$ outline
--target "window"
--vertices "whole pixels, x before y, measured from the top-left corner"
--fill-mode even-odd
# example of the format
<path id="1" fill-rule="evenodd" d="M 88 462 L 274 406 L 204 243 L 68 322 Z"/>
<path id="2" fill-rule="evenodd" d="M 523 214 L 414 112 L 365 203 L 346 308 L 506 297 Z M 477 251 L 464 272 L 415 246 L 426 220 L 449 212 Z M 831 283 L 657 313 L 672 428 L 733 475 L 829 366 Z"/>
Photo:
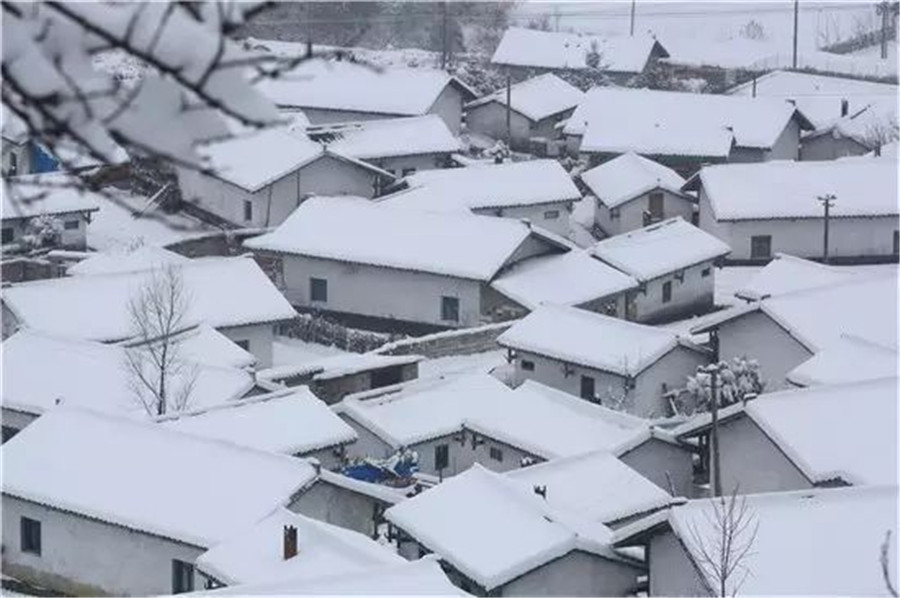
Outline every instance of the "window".
<path id="1" fill-rule="evenodd" d="M 21 539 L 21 551 L 25 553 L 31 553 L 37 555 L 41 555 L 41 522 L 36 520 L 25 517 L 21 517 L 20 523 Z"/>
<path id="2" fill-rule="evenodd" d="M 250 345 L 249 340 L 238 340 L 233 342 L 241 348 L 246 351 L 249 351 L 250 347 Z"/>
<path id="3" fill-rule="evenodd" d="M 319 278 L 311 277 L 310 280 L 310 297 L 312 302 L 327 302 L 327 280 Z"/>
<path id="4" fill-rule="evenodd" d="M 441 320 L 448 321 L 459 322 L 459 299 L 455 297 L 443 296 L 441 298 Z"/>
<path id="5" fill-rule="evenodd" d="M 620 217 L 620 213 L 619 208 L 610 208 L 609 213 L 610 219 L 617 219 Z"/>
<path id="6" fill-rule="evenodd" d="M 370 372 L 370 388 L 378 388 L 397 384 L 403 381 L 402 374 L 402 367 L 398 366 L 380 369 Z"/>
<path id="7" fill-rule="evenodd" d="M 244 200 L 244 220 L 250 222 L 248 221 L 252 221 L 252 211 L 253 213 L 252 207 L 252 203 L 248 200 Z"/>
<path id="8" fill-rule="evenodd" d="M 595 381 L 593 377 L 582 375 L 580 383 L 580 396 L 585 399 L 591 400 L 595 400 Z"/>
<path id="9" fill-rule="evenodd" d="M 68 220 L 64 222 L 64 229 L 67 230 L 77 230 L 79 227 L 79 221 L 77 220 Z"/>
<path id="10" fill-rule="evenodd" d="M 524 360 L 521 360 L 521 369 L 524 371 L 528 371 L 533 372 L 535 369 L 535 365 L 533 361 L 526 360 L 522 359 Z"/>
<path id="11" fill-rule="evenodd" d="M 544 212 L 543 217 L 546 220 L 551 220 L 558 219 L 560 215 L 560 210 L 549 210 Z"/>
<path id="12" fill-rule="evenodd" d="M 172 560 L 172 590 L 173 594 L 189 592 L 193 591 L 194 587 L 194 566 L 189 563 L 175 559 Z"/>
<path id="13" fill-rule="evenodd" d="M 14 238 L 14 229 L 11 227 L 2 227 L 2 244 L 12 243 Z"/>
<path id="14" fill-rule="evenodd" d="M 18 173 L 18 156 L 14 151 L 9 154 L 10 159 L 9 163 L 8 176 L 16 176 Z"/>
<path id="15" fill-rule="evenodd" d="M 672 297 L 672 281 L 666 281 L 662 286 L 662 302 L 667 303 L 671 301 Z"/>
<path id="16" fill-rule="evenodd" d="M 648 210 L 652 219 L 658 220 L 663 218 L 663 194 L 659 192 L 649 194 Z"/>
<path id="17" fill-rule="evenodd" d="M 436 470 L 441 470 L 446 469 L 449 465 L 449 446 L 445 444 L 435 446 L 434 461 Z"/>
<path id="18" fill-rule="evenodd" d="M 751 259 L 758 258 L 767 258 L 771 257 L 771 236 L 769 235 L 751 236 Z"/>
<path id="19" fill-rule="evenodd" d="M 710 276 L 711 272 L 711 268 L 708 267 L 702 270 L 701 275 L 702 277 L 706 277 Z"/>
<path id="20" fill-rule="evenodd" d="M 900 231 L 893 231 L 893 254 L 896 255 L 900 254 Z"/>
<path id="21" fill-rule="evenodd" d="M 503 460 L 503 453 L 501 449 L 496 447 L 490 447 L 489 451 L 490 459 L 500 462 L 504 461 Z"/>

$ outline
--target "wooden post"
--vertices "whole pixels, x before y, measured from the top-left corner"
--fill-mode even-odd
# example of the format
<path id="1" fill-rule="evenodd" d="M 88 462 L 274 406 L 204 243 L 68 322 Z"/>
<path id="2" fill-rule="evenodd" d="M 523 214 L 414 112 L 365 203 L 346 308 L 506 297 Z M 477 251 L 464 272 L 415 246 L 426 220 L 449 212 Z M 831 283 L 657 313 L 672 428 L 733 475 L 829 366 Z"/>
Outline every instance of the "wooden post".
<path id="1" fill-rule="evenodd" d="M 718 423 L 719 425 L 718 412 L 718 398 L 717 388 L 718 364 L 712 364 L 707 369 L 711 376 L 710 385 L 710 399 L 711 421 L 710 443 L 711 459 L 711 481 L 713 496 L 717 497 L 722 495 L 721 484 L 721 476 L 719 452 Z"/>
<path id="2" fill-rule="evenodd" d="M 792 65 L 793 69 L 796 69 L 798 65 L 798 28 L 799 6 L 799 0 L 794 0 L 794 11 L 793 34 L 793 54 Z"/>
<path id="3" fill-rule="evenodd" d="M 754 74 L 752 81 L 752 97 L 755 98 L 757 97 L 757 78 Z"/>
<path id="4" fill-rule="evenodd" d="M 828 264 L 829 260 L 829 234 L 830 212 L 830 208 L 836 199 L 836 195 L 831 194 L 823 196 L 819 196 L 818 200 L 823 204 L 824 210 L 823 260 L 823 263 Z"/>

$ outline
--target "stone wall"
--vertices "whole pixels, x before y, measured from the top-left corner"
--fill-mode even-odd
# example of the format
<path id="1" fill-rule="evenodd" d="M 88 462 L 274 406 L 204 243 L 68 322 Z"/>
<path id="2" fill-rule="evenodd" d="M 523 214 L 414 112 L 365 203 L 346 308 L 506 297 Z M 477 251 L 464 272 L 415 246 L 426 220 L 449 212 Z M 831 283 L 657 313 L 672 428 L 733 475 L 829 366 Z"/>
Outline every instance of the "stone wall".
<path id="1" fill-rule="evenodd" d="M 404 355 L 411 354 L 420 355 L 430 358 L 435 358 L 453 355 L 463 355 L 483 352 L 498 349 L 495 339 L 517 322 L 515 320 L 465 329 L 441 332 L 424 336 L 387 343 L 375 352 L 386 355 Z"/>

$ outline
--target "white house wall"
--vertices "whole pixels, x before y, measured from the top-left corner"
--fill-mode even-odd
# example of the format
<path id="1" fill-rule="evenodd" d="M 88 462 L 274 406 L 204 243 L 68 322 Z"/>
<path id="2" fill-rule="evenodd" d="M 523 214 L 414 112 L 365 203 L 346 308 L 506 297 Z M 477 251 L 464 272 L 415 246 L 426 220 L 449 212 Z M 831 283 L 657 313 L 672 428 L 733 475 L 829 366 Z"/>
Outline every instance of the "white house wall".
<path id="1" fill-rule="evenodd" d="M 646 292 L 638 290 L 630 292 L 634 310 L 628 318 L 632 320 L 645 323 L 653 323 L 677 319 L 690 315 L 712 311 L 714 304 L 714 281 L 716 270 L 711 260 L 684 269 L 683 279 L 679 281 L 674 272 L 645 282 Z M 671 300 L 663 304 L 663 287 L 666 282 L 671 282 Z M 707 275 L 702 275 L 705 270 Z"/>
<path id="2" fill-rule="evenodd" d="M 463 105 L 463 98 L 462 93 L 459 88 L 452 84 L 448 84 L 436 99 L 426 113 L 438 115 L 443 120 L 454 136 L 459 135 L 462 123 Z"/>
<path id="3" fill-rule="evenodd" d="M 647 192 L 623 204 L 617 208 L 619 215 L 615 218 L 611 217 L 609 208 L 595 198 L 595 222 L 609 237 L 639 229 L 644 227 L 643 214 L 649 210 L 649 196 L 651 192 Z M 654 190 L 663 194 L 663 220 L 678 216 L 691 223 L 693 214 L 693 204 L 690 200 L 666 190 Z"/>
<path id="4" fill-rule="evenodd" d="M 506 107 L 496 102 L 490 102 L 466 111 L 467 132 L 485 135 L 496 140 L 507 140 L 507 134 Z M 517 150 L 528 146 L 529 139 L 532 135 L 530 121 L 520 113 L 513 110 L 510 114 L 510 125 L 512 140 L 512 147 Z"/>
<path id="5" fill-rule="evenodd" d="M 800 127 L 796 118 L 791 118 L 786 126 L 773 145 L 766 153 L 766 160 L 796 160 L 800 159 Z"/>
<path id="6" fill-rule="evenodd" d="M 687 377 L 695 374 L 698 366 L 709 364 L 710 358 L 702 352 L 679 345 L 658 360 L 638 375 L 635 381 L 635 388 L 632 394 L 632 401 L 629 405 L 629 411 L 643 417 L 665 417 L 670 415 L 668 405 L 663 396 L 664 392 L 684 387 L 687 381 Z"/>
<path id="7" fill-rule="evenodd" d="M 375 512 L 380 503 L 376 498 L 323 481 L 319 479 L 289 505 L 287 509 L 314 519 L 358 532 L 370 537 L 374 537 L 375 527 Z"/>
<path id="8" fill-rule="evenodd" d="M 444 168 L 449 157 L 449 153 L 428 153 L 424 154 L 414 154 L 370 159 L 366 157 L 365 161 L 391 173 L 398 177 L 406 176 L 415 172 L 425 171 L 435 169 Z"/>
<path id="9" fill-rule="evenodd" d="M 603 404 L 608 396 L 618 397 L 625 392 L 626 379 L 619 375 L 574 364 L 569 365 L 570 374 L 566 375 L 562 361 L 521 350 L 517 350 L 517 354 L 513 362 L 515 368 L 513 385 L 517 386 L 526 380 L 533 380 L 580 398 L 581 375 L 594 377 L 596 394 Z M 533 362 L 534 366 L 533 371 L 522 370 L 522 360 Z"/>
<path id="10" fill-rule="evenodd" d="M 671 530 L 656 535 L 651 538 L 648 549 L 649 575 L 649 596 L 709 596 L 710 592 L 692 561 L 679 540 Z"/>
<path id="11" fill-rule="evenodd" d="M 626 596 L 633 592 L 639 575 L 643 573 L 642 569 L 636 566 L 608 559 L 579 550 L 574 550 L 562 557 L 538 567 L 502 586 L 500 595 L 505 596 Z"/>
<path id="12" fill-rule="evenodd" d="M 836 137 L 832 134 L 822 134 L 814 137 L 803 138 L 801 142 L 800 159 L 804 161 L 812 161 L 833 160 L 844 157 L 863 155 L 872 150 L 849 137 L 841 136 Z"/>
<path id="13" fill-rule="evenodd" d="M 89 212 L 77 212 L 50 216 L 58 225 L 59 240 L 58 247 L 75 250 L 84 250 L 87 246 L 87 225 L 89 221 Z M 12 229 L 12 243 L 19 243 L 29 231 L 29 223 L 32 219 L 24 218 L 17 219 L 4 219 L 0 225 L 4 229 Z M 66 223 L 75 223 L 78 227 L 71 229 L 65 228 Z"/>
<path id="14" fill-rule="evenodd" d="M 236 343 L 240 341 L 249 341 L 248 351 L 257 358 L 256 369 L 271 368 L 273 359 L 274 324 L 268 323 L 254 324 L 244 326 L 226 327 L 217 328 L 218 331 Z"/>
<path id="15" fill-rule="evenodd" d="M 4 495 L 3 500 L 3 572 L 24 581 L 73 595 L 109 594 L 114 595 L 163 595 L 172 593 L 172 560 L 176 559 L 192 564 L 204 549 L 72 514 Z M 20 519 L 22 515 L 41 522 L 41 556 L 20 551 Z"/>
<path id="16" fill-rule="evenodd" d="M 490 208 L 473 210 L 476 214 L 481 214 L 521 220 L 526 219 L 532 224 L 564 237 L 568 236 L 570 229 L 570 212 L 569 207 L 572 202 L 567 201 L 521 206 L 498 208 Z M 552 218 L 551 212 L 558 213 L 556 218 Z"/>
<path id="17" fill-rule="evenodd" d="M 652 438 L 618 457 L 624 463 L 668 493 L 678 496 L 690 498 L 694 495 L 692 455 L 687 449 L 656 438 Z"/>

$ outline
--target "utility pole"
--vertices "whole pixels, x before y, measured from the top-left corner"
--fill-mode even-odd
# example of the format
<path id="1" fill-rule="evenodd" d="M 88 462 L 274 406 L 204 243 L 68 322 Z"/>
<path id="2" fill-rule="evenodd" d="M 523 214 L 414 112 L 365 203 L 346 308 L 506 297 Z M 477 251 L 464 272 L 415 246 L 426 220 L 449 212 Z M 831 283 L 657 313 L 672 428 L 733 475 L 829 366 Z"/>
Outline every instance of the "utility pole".
<path id="1" fill-rule="evenodd" d="M 636 4 L 636 0 L 632 0 L 631 4 L 630 21 L 630 36 L 633 37 L 634 35 L 635 13 Z"/>
<path id="2" fill-rule="evenodd" d="M 448 21 L 447 4 L 446 0 L 441 2 L 442 24 L 442 42 L 441 65 L 442 70 L 446 69 L 447 64 L 448 52 L 447 42 L 448 40 Z"/>
<path id="3" fill-rule="evenodd" d="M 882 17 L 881 32 L 881 60 L 887 59 L 888 29 L 891 15 L 896 15 L 900 10 L 900 3 L 884 0 L 876 6 L 876 12 Z"/>
<path id="4" fill-rule="evenodd" d="M 752 97 L 755 98 L 757 97 L 757 79 L 756 75 L 754 75 L 752 81 Z"/>
<path id="5" fill-rule="evenodd" d="M 799 9 L 799 0 L 794 0 L 794 10 L 793 17 L 794 15 L 793 28 L 793 54 L 792 65 L 793 69 L 796 69 L 798 65 L 798 31 Z"/>
<path id="6" fill-rule="evenodd" d="M 707 366 L 706 370 L 710 375 L 710 402 L 711 422 L 710 443 L 711 460 L 710 468 L 713 497 L 722 496 L 718 430 L 719 425 L 718 410 L 718 395 L 717 388 L 719 368 L 719 364 L 712 364 Z"/>
<path id="7" fill-rule="evenodd" d="M 833 194 L 828 194 L 823 196 L 818 196 L 818 200 L 823 204 L 824 210 L 824 227 L 823 250 L 823 263 L 828 264 L 829 258 L 829 231 L 830 209 L 836 200 L 836 196 Z"/>
<path id="8" fill-rule="evenodd" d="M 511 150 L 512 137 L 511 128 L 511 73 L 508 66 L 507 68 L 506 87 L 506 117 L 507 147 Z"/>

